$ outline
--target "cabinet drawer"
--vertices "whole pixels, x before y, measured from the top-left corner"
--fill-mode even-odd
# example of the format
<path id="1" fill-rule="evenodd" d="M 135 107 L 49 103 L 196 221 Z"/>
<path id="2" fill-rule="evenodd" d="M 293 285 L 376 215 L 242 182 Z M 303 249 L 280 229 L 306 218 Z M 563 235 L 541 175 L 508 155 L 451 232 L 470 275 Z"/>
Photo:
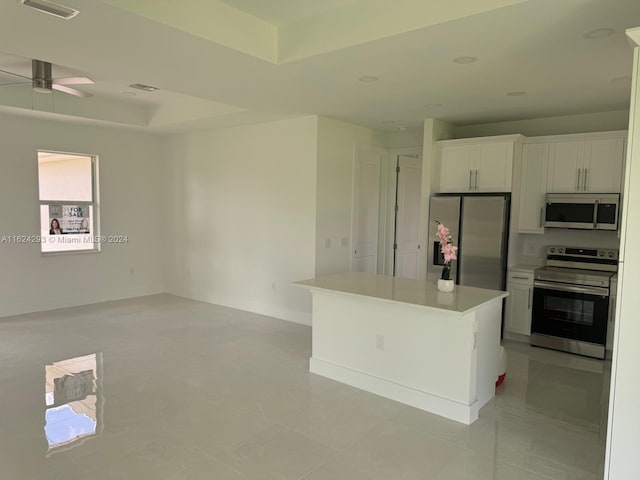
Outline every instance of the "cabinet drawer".
<path id="1" fill-rule="evenodd" d="M 508 272 L 507 283 L 515 283 L 520 284 L 533 285 L 534 279 L 534 272 L 513 271 Z"/>

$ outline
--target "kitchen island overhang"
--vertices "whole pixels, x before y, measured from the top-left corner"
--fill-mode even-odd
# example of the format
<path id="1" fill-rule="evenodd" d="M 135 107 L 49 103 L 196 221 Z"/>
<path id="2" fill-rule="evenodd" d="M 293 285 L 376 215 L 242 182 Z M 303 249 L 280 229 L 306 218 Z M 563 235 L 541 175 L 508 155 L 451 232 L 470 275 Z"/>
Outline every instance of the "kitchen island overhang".
<path id="1" fill-rule="evenodd" d="M 478 418 L 478 412 L 494 395 L 497 376 L 503 299 L 508 292 L 458 286 L 453 293 L 440 293 L 434 283 L 372 274 L 349 272 L 296 282 L 298 286 L 309 290 L 313 296 L 312 319 L 312 354 L 309 371 L 462 423 L 471 424 Z"/>

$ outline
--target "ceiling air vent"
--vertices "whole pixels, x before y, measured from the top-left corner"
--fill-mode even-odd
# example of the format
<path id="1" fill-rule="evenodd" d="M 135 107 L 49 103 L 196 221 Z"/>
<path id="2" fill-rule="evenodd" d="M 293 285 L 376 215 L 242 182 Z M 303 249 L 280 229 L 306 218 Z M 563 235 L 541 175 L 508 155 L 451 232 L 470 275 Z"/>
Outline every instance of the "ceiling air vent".
<path id="1" fill-rule="evenodd" d="M 79 10 L 74 9 L 48 0 L 20 0 L 20 3 L 24 5 L 54 16 L 65 19 L 71 19 L 79 13 Z"/>
<path id="2" fill-rule="evenodd" d="M 153 92 L 157 90 L 159 88 L 143 84 L 137 83 L 129 86 L 132 88 L 148 92 Z"/>

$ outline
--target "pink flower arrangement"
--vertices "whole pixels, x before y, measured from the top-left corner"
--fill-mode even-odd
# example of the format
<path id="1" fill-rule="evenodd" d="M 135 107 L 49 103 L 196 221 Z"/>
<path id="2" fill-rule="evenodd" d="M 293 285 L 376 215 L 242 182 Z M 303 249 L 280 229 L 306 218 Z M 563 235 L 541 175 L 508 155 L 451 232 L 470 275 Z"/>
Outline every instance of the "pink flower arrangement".
<path id="1" fill-rule="evenodd" d="M 441 248 L 441 252 L 444 257 L 444 266 L 441 278 L 444 280 L 450 280 L 450 262 L 457 259 L 457 247 L 453 245 L 449 229 L 443 224 L 437 221 L 438 229 L 437 236 L 440 242 Z"/>

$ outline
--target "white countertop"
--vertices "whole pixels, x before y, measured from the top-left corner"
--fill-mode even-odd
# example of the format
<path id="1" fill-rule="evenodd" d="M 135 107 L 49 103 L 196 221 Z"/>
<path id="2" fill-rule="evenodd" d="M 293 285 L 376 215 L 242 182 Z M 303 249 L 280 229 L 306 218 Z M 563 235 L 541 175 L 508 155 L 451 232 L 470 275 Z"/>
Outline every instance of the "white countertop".
<path id="1" fill-rule="evenodd" d="M 487 303 L 507 296 L 508 292 L 456 285 L 454 293 L 447 293 L 439 292 L 435 283 L 426 281 L 406 279 L 383 275 L 353 272 L 348 272 L 295 282 L 296 285 L 312 290 L 323 290 L 368 297 L 388 301 L 397 302 L 431 308 L 451 313 L 463 314 L 470 312 Z"/>

